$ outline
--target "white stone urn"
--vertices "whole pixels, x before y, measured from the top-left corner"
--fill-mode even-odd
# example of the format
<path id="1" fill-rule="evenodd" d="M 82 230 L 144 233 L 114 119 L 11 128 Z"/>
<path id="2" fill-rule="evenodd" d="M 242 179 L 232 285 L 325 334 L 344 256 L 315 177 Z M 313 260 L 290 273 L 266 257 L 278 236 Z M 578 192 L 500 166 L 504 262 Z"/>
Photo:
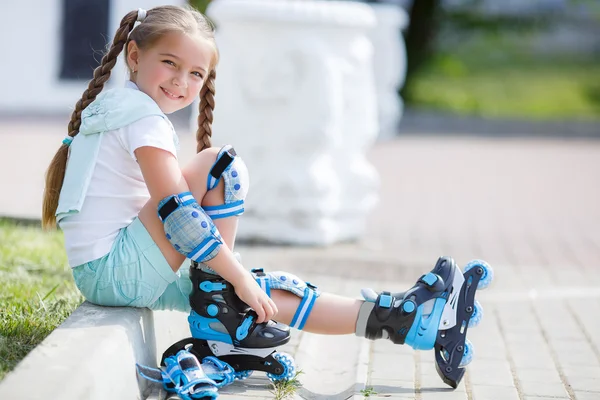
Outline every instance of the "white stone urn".
<path id="1" fill-rule="evenodd" d="M 376 93 L 373 72 L 373 50 L 368 35 L 375 22 L 374 11 L 366 4 L 347 2 L 315 1 L 219 0 L 210 3 L 207 13 L 217 26 L 217 41 L 221 57 L 217 72 L 213 136 L 213 145 L 232 144 L 245 161 L 250 171 L 250 189 L 246 202 L 246 212 L 240 219 L 238 239 L 282 244 L 323 245 L 358 239 L 363 234 L 365 221 L 378 199 L 378 175 L 365 156 L 378 132 Z M 196 108 L 191 123 L 196 124 Z"/>
<path id="2" fill-rule="evenodd" d="M 370 35 L 374 48 L 374 71 L 377 94 L 379 129 L 378 139 L 389 139 L 396 136 L 404 108 L 403 101 L 398 92 L 403 87 L 407 68 L 406 48 L 402 31 L 408 27 L 409 18 L 405 10 L 396 4 L 376 3 L 369 3 L 375 13 L 377 21 L 376 27 L 371 31 Z"/>

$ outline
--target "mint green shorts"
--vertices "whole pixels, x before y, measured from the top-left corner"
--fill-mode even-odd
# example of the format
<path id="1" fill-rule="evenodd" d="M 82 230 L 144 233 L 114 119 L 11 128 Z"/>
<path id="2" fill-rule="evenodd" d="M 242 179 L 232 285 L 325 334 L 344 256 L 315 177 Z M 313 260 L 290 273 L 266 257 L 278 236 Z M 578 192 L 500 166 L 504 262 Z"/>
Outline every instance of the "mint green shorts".
<path id="1" fill-rule="evenodd" d="M 155 310 L 166 309 L 190 312 L 189 297 L 192 288 L 192 284 L 189 278 L 189 263 L 185 263 L 183 267 L 175 274 L 161 252 L 140 220 L 136 218 L 130 225 L 120 231 L 109 253 L 101 258 L 83 264 L 73 268 L 74 281 L 85 298 L 92 303 L 104 306 L 120 306 L 147 307 Z"/>

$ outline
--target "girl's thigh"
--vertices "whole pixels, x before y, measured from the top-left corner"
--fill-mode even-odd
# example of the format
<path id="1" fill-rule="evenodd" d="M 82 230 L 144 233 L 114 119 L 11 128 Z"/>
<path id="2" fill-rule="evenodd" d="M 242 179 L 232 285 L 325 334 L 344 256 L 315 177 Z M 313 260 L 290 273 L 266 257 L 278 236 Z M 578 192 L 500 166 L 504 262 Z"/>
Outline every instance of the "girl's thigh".
<path id="1" fill-rule="evenodd" d="M 129 226 L 121 230 L 108 254 L 100 259 L 79 266 L 74 269 L 74 275 L 77 285 L 86 299 L 95 304 L 106 306 L 121 306 L 148 307 L 154 303 L 160 298 L 171 283 L 175 282 L 178 277 L 173 271 L 160 250 L 140 220 L 136 218 Z"/>

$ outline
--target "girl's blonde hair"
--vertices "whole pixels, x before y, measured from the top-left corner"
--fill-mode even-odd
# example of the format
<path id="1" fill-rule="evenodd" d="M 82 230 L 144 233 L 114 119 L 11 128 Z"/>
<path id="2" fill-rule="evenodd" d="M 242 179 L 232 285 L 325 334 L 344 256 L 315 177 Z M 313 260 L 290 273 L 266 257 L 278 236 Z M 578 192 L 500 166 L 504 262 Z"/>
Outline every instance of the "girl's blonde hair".
<path id="1" fill-rule="evenodd" d="M 215 50 L 206 79 L 200 93 L 197 139 L 197 153 L 211 146 L 212 128 L 216 74 L 215 69 L 219 56 L 214 37 L 214 25 L 202 14 L 191 7 L 161 6 L 147 10 L 146 16 L 140 24 L 134 28 L 138 15 L 138 11 L 131 11 L 122 20 L 110 48 L 101 60 L 101 64 L 94 70 L 93 79 L 89 82 L 88 87 L 83 93 L 82 98 L 77 102 L 68 125 L 68 136 L 72 138 L 78 134 L 81 122 L 81 115 L 83 110 L 94 101 L 108 80 L 121 52 L 125 47 L 125 57 L 127 57 L 127 46 L 130 40 L 134 40 L 140 49 L 147 49 L 156 43 L 160 38 L 169 33 L 180 33 L 192 35 L 199 35 L 209 41 Z M 64 178 L 68 154 L 68 145 L 62 144 L 49 165 L 46 175 L 42 214 L 42 226 L 47 229 L 55 227 L 56 223 L 55 215 Z"/>

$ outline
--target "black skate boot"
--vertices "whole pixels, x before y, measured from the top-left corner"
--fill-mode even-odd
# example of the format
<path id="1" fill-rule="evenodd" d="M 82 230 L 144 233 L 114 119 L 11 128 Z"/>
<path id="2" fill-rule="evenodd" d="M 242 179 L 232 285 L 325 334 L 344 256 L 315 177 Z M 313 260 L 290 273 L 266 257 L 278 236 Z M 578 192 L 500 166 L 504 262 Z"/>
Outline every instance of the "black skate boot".
<path id="1" fill-rule="evenodd" d="M 245 379 L 255 370 L 264 371 L 271 380 L 289 380 L 295 376 L 295 365 L 291 356 L 281 352 L 277 352 L 275 348 L 287 343 L 290 339 L 290 328 L 286 325 L 273 321 L 257 324 L 257 313 L 235 295 L 234 287 L 205 265 L 192 262 L 190 269 L 190 276 L 193 286 L 190 296 L 191 312 L 188 318 L 192 337 L 179 341 L 164 352 L 162 360 L 177 353 L 181 349 L 186 348 L 200 360 L 208 356 L 214 356 L 227 363 L 235 370 L 237 379 Z"/>

